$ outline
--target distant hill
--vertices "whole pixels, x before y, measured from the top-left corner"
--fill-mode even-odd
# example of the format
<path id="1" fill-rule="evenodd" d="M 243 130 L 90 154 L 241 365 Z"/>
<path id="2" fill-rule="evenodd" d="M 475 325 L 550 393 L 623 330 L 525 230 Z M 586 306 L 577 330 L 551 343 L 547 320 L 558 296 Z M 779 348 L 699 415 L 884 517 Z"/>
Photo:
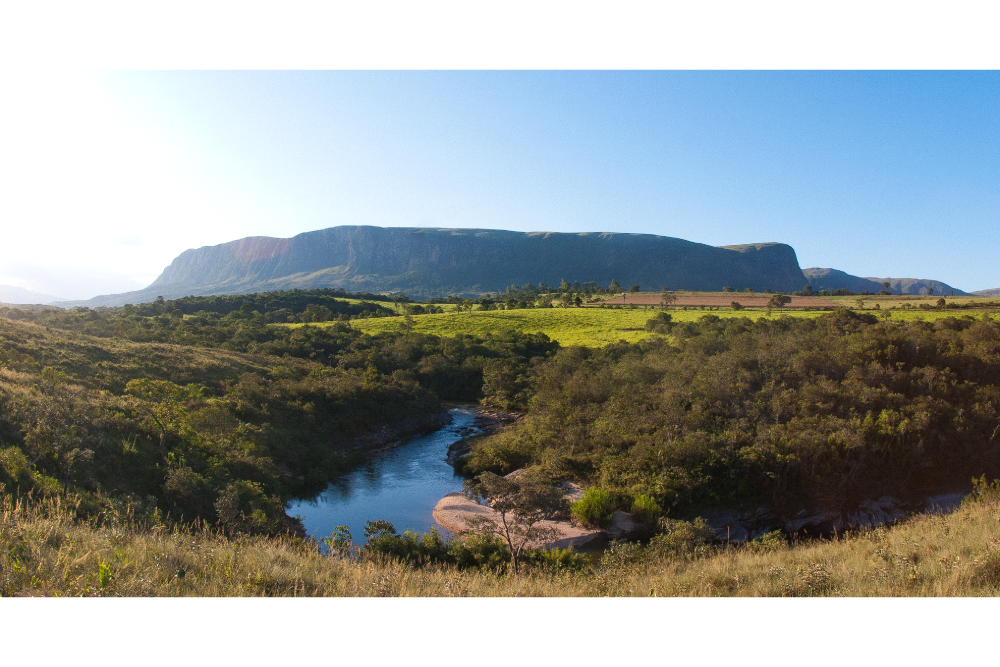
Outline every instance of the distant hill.
<path id="1" fill-rule="evenodd" d="M 969 296 L 964 292 L 940 281 L 925 279 L 863 277 L 855 276 L 835 269 L 825 268 L 808 268 L 803 270 L 804 275 L 814 290 L 827 290 L 846 289 L 852 292 L 860 293 L 866 291 L 875 294 L 884 289 L 883 283 L 887 281 L 891 284 L 889 290 L 894 294 L 927 295 L 932 288 L 934 294 L 962 296 Z"/>
<path id="2" fill-rule="evenodd" d="M 996 297 L 1000 297 L 1000 288 L 991 289 L 976 291 L 971 293 L 971 295 L 976 296 Z"/>
<path id="3" fill-rule="evenodd" d="M 624 286 L 638 284 L 644 289 L 721 290 L 725 285 L 737 289 L 792 291 L 801 289 L 805 281 L 792 247 L 776 243 L 715 247 L 675 238 L 644 234 L 519 232 L 477 229 L 385 228 L 369 226 L 342 226 L 306 233 L 290 238 L 250 237 L 223 244 L 186 251 L 177 257 L 148 288 L 130 293 L 102 296 L 80 303 L 92 306 L 147 302 L 159 296 L 170 299 L 189 295 L 234 294 L 301 288 L 329 287 L 371 292 L 400 291 L 417 298 L 455 294 L 471 295 L 505 290 L 508 286 L 542 282 L 557 286 L 561 280 L 595 281 L 605 287 L 614 279 Z"/>
<path id="4" fill-rule="evenodd" d="M 0 285 L 0 303 L 11 304 L 48 304 L 54 301 L 60 301 L 59 297 L 36 292 L 19 287 L 8 285 Z"/>

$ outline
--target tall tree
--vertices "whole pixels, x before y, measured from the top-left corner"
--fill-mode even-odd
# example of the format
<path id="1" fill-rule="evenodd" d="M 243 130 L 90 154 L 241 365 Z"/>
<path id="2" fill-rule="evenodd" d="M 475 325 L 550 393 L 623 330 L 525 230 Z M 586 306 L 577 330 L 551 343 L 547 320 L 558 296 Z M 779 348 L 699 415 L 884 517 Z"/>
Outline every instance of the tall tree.
<path id="1" fill-rule="evenodd" d="M 486 471 L 473 481 L 466 482 L 465 492 L 468 497 L 491 508 L 494 513 L 494 518 L 478 517 L 468 522 L 470 529 L 477 533 L 498 537 L 506 543 L 510 552 L 512 570 L 516 575 L 519 571 L 519 563 L 524 550 L 530 543 L 537 543 L 553 536 L 554 528 L 539 526 L 540 522 L 553 517 L 566 509 L 566 502 L 561 491 L 557 488 L 529 479 L 511 479 Z"/>

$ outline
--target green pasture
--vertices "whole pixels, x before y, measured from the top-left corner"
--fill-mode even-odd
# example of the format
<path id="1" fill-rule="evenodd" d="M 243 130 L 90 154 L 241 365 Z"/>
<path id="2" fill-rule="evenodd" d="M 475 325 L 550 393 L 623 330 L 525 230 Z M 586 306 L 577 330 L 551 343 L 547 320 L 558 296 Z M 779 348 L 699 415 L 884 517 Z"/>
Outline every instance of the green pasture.
<path id="1" fill-rule="evenodd" d="M 543 332 L 563 345 L 578 345 L 598 347 L 621 340 L 635 342 L 654 335 L 644 330 L 645 323 L 659 311 L 654 308 L 616 309 L 592 308 L 539 308 L 531 309 L 419 315 L 413 317 L 414 331 L 442 336 L 454 336 L 460 333 L 474 334 L 496 333 L 504 329 L 518 329 L 528 333 Z M 752 310 L 734 311 L 728 308 L 709 309 L 690 308 L 670 310 L 674 321 L 693 321 L 704 315 L 711 314 L 721 317 L 766 317 L 766 312 Z M 374 333 L 397 330 L 404 321 L 404 317 L 384 317 L 351 321 L 352 326 L 368 333 Z M 787 313 L 799 317 L 814 317 L 820 315 L 820 311 Z M 771 318 L 781 316 L 775 310 Z M 320 323 L 309 326 L 324 326 Z"/>
<path id="2" fill-rule="evenodd" d="M 442 336 L 465 334 L 479 335 L 498 332 L 505 329 L 517 329 L 527 333 L 542 332 L 563 345 L 578 345 L 598 347 L 621 340 L 636 342 L 654 335 L 644 330 L 645 323 L 660 310 L 654 306 L 632 308 L 544 308 L 443 313 L 413 316 L 414 331 Z M 907 303 L 918 309 L 920 303 L 935 304 L 939 296 L 929 297 L 902 296 L 865 297 L 862 311 L 880 316 L 888 310 L 893 321 L 934 320 L 950 316 L 959 318 L 967 315 L 979 318 L 985 313 L 996 313 L 996 309 L 902 310 L 901 305 Z M 690 306 L 668 308 L 675 321 L 692 321 L 709 314 L 724 318 L 799 317 L 811 318 L 821 316 L 826 310 L 773 310 L 769 317 L 764 308 L 747 308 L 737 311 L 727 307 L 699 307 Z M 357 329 L 371 334 L 397 330 L 405 322 L 402 316 L 352 320 L 351 325 Z M 824 297 L 857 311 L 857 297 Z M 993 300 L 973 297 L 945 297 L 949 303 L 988 302 Z M 325 323 L 313 323 L 308 326 L 325 326 Z M 302 324 L 282 325 L 296 327 Z"/>

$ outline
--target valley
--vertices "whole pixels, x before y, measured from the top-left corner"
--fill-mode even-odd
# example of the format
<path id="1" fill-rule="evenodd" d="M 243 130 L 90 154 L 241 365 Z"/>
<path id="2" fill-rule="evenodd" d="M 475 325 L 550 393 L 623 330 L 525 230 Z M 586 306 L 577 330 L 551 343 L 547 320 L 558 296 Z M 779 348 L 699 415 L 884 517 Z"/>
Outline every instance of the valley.
<path id="1" fill-rule="evenodd" d="M 850 580 L 868 567 L 845 555 L 873 548 L 871 527 L 830 543 L 821 523 L 799 535 L 780 528 L 800 513 L 846 512 L 886 495 L 905 502 L 937 493 L 975 493 L 957 514 L 977 517 L 994 511 L 987 479 L 998 474 L 998 303 L 987 297 L 852 296 L 796 297 L 769 312 L 763 295 L 686 292 L 664 307 L 657 292 L 575 306 L 571 286 L 554 292 L 507 291 L 504 296 L 437 304 L 320 290 L 165 300 L 111 309 L 0 309 L 0 475 L 7 517 L 21 517 L 2 528 L 4 594 L 201 594 L 208 590 L 238 592 L 213 561 L 182 550 L 171 556 L 174 570 L 193 573 L 189 581 L 145 575 L 151 546 L 186 535 L 220 553 L 244 544 L 248 582 L 243 594 L 287 594 L 283 576 L 266 563 L 278 553 L 310 569 L 308 595 L 338 590 L 377 594 L 351 581 L 358 559 L 383 570 L 391 594 L 443 594 L 431 582 L 451 571 L 475 591 L 506 594 L 528 584 L 539 595 L 623 593 L 641 584 L 660 594 L 856 594 L 861 590 L 911 594 L 978 594 L 997 584 L 986 564 L 930 570 L 917 559 L 885 562 L 879 583 L 860 589 Z M 389 500 L 391 492 L 429 481 L 399 445 L 441 428 L 440 415 L 457 401 L 525 415 L 516 422 L 473 438 L 452 472 L 443 461 L 449 446 L 428 439 L 427 464 L 438 466 L 445 484 L 427 491 L 427 513 L 440 497 L 488 474 L 524 490 L 573 483 L 585 489 L 561 514 L 595 531 L 615 513 L 646 527 L 597 556 L 530 549 L 514 560 L 502 537 L 485 533 L 458 538 L 430 531 L 429 515 L 414 523 Z M 51 551 L 27 537 L 40 529 L 87 545 L 114 530 L 127 536 L 129 557 L 96 550 L 97 565 L 66 571 L 63 584 L 42 573 L 77 549 Z M 876 528 L 879 541 L 938 529 L 939 517 L 919 515 L 895 527 Z M 694 586 L 684 583 L 718 568 L 744 583 Z M 973 552 L 935 537 L 935 559 Z M 747 543 L 719 542 L 738 525 L 752 533 Z M 328 518 L 319 518 L 310 498 L 326 498 Z M 734 524 L 703 523 L 725 509 Z M 360 503 L 354 514 L 337 514 L 356 495 Z M 610 573 L 630 586 L 606 588 Z M 391 460 L 400 469 L 371 475 Z M 572 571 L 580 584 L 560 583 Z"/>

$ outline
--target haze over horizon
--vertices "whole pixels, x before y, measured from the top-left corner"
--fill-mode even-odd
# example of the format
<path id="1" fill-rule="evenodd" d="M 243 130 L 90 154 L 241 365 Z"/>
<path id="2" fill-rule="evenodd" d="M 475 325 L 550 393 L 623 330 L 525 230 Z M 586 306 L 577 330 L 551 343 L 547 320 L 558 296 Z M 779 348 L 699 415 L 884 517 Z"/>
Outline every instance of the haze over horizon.
<path id="1" fill-rule="evenodd" d="M 659 234 L 714 245 L 777 241 L 795 247 L 801 267 L 831 267 L 862 276 L 934 278 L 968 291 L 1000 287 L 992 250 L 1000 240 L 1000 72 L 341 72 L 104 72 L 50 77 L 3 75 L 10 106 L 1 113 L 4 175 L 0 208 L 5 224 L 0 283 L 77 300 L 146 287 L 181 251 L 255 235 L 282 237 L 338 225 L 366 224 L 391 227 L 471 227 L 528 231 L 603 231 Z"/>

